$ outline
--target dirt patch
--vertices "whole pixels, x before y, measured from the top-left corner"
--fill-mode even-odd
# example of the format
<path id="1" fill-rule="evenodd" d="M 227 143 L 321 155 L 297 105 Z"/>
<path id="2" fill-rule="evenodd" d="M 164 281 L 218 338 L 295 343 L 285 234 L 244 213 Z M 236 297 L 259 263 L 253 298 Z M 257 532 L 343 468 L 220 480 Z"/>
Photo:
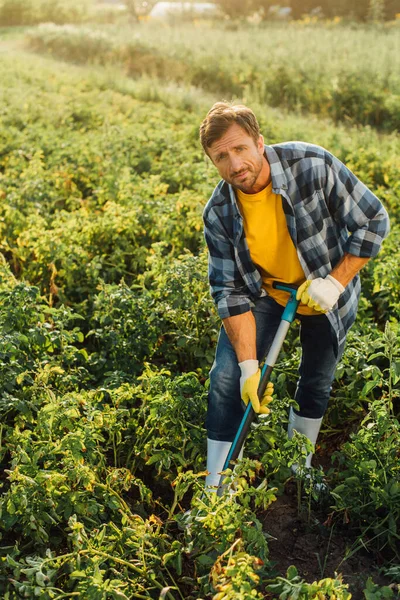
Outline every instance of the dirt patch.
<path id="1" fill-rule="evenodd" d="M 365 600 L 364 591 L 367 578 L 371 576 L 374 582 L 382 586 L 391 583 L 378 573 L 379 565 L 379 558 L 364 550 L 357 552 L 345 560 L 348 550 L 354 547 L 355 537 L 351 536 L 337 525 L 332 525 L 326 522 L 326 515 L 319 515 L 314 508 L 309 512 L 304 498 L 300 512 L 298 508 L 297 483 L 292 481 L 286 485 L 284 494 L 277 499 L 268 509 L 262 520 L 264 530 L 272 538 L 267 541 L 270 551 L 270 560 L 274 564 L 277 575 L 286 575 L 287 568 L 292 565 L 296 566 L 300 575 L 309 583 L 324 578 L 342 574 L 344 583 L 349 584 L 349 590 L 352 594 L 352 600 Z"/>

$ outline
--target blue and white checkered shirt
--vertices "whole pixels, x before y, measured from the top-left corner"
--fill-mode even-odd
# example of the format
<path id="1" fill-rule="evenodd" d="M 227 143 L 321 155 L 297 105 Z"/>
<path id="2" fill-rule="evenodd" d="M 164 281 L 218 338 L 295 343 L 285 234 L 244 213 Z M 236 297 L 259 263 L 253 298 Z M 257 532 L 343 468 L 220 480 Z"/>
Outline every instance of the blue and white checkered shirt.
<path id="1" fill-rule="evenodd" d="M 273 192 L 281 195 L 289 233 L 297 250 L 298 256 L 307 279 L 326 277 L 339 262 L 344 253 L 367 258 L 376 256 L 383 240 L 389 233 L 389 220 L 387 212 L 379 200 L 344 164 L 322 147 L 295 141 L 265 147 L 265 155 L 270 166 Z M 253 300 L 264 294 L 261 276 L 251 259 L 234 190 L 231 185 L 223 180 L 217 185 L 203 213 L 205 238 L 209 251 L 209 279 L 212 296 L 222 319 L 250 311 Z M 344 343 L 347 331 L 355 320 L 360 292 L 360 280 L 358 274 L 347 286 L 334 309 L 326 314 L 337 336 L 338 347 Z"/>

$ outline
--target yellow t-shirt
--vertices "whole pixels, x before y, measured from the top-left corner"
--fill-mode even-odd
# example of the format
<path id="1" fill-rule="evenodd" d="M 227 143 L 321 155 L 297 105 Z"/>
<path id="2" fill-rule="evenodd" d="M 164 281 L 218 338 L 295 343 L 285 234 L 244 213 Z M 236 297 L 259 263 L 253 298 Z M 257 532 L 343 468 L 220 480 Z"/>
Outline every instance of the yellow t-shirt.
<path id="1" fill-rule="evenodd" d="M 287 303 L 288 293 L 271 287 L 274 280 L 299 285 L 303 283 L 306 278 L 298 257 L 297 252 L 289 233 L 285 216 L 282 205 L 282 196 L 272 192 L 272 181 L 265 189 L 256 194 L 246 194 L 239 190 L 236 191 L 239 208 L 243 218 L 244 230 L 250 253 L 253 262 L 261 273 L 264 288 L 270 296 L 283 306 Z M 304 315 L 310 315 L 321 314 L 310 307 L 300 304 L 297 312 Z"/>

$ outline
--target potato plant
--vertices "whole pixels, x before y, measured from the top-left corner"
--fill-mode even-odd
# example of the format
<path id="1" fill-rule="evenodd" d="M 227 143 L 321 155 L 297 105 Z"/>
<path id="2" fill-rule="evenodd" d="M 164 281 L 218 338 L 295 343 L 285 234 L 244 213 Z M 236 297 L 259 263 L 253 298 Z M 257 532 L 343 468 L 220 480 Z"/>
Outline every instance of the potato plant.
<path id="1" fill-rule="evenodd" d="M 167 250 L 166 243 L 152 244 L 147 262 L 147 270 L 137 278 L 138 283 L 130 287 L 124 283 L 117 285 L 103 285 L 94 299 L 92 316 L 89 323 L 92 328 L 87 335 L 88 341 L 92 340 L 93 348 L 91 359 L 96 368 L 106 372 L 107 376 L 115 378 L 120 371 L 125 378 L 128 373 L 140 373 L 143 369 L 143 363 L 147 361 L 167 366 L 175 371 L 192 370 L 205 378 L 213 360 L 213 354 L 210 349 L 216 340 L 218 323 L 206 282 L 206 253 L 194 255 L 188 251 L 165 265 Z"/>
<path id="2" fill-rule="evenodd" d="M 367 415 L 361 423 L 359 430 L 351 435 L 349 440 L 334 457 L 339 464 L 337 480 L 338 485 L 332 490 L 333 506 L 336 516 L 344 518 L 347 523 L 360 529 L 362 536 L 359 543 L 366 546 L 370 545 L 382 550 L 387 547 L 391 548 L 396 554 L 398 546 L 398 537 L 397 524 L 399 520 L 400 495 L 399 464 L 400 425 L 398 420 L 392 418 L 385 403 L 374 400 Z"/>

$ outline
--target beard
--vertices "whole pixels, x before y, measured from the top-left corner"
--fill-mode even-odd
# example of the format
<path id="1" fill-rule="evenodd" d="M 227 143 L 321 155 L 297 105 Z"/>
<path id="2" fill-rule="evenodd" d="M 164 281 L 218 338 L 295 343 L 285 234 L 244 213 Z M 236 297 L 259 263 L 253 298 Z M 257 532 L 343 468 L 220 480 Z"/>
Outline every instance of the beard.
<path id="1" fill-rule="evenodd" d="M 254 188 L 262 170 L 264 157 L 260 156 L 258 161 L 254 164 L 250 164 L 244 169 L 232 175 L 231 179 L 229 182 L 234 188 L 238 189 L 244 193 L 250 194 L 260 190 L 254 190 Z M 245 179 L 241 180 L 240 175 L 246 173 Z"/>

